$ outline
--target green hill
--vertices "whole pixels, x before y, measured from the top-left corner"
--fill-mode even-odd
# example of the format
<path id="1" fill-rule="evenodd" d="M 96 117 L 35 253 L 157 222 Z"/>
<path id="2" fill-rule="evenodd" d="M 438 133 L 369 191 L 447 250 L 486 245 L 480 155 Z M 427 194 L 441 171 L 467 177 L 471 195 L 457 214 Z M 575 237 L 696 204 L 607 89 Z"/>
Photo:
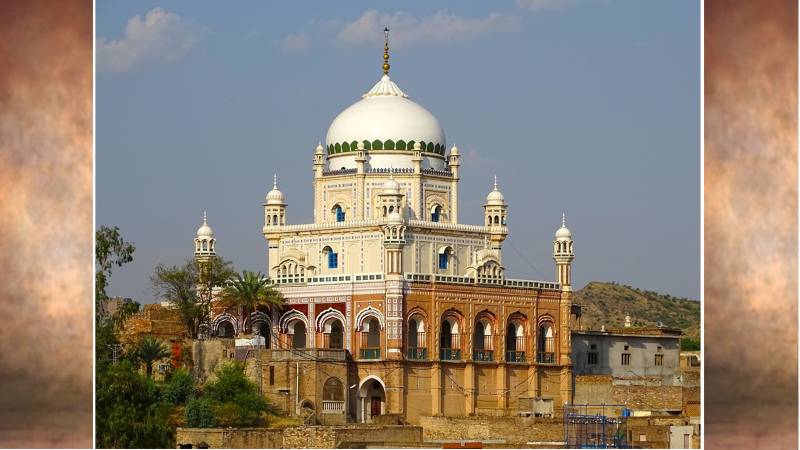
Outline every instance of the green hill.
<path id="1" fill-rule="evenodd" d="M 684 298 L 678 298 L 650 291 L 646 291 L 613 282 L 609 283 L 592 281 L 574 294 L 573 302 L 582 305 L 582 329 L 600 329 L 604 324 L 606 328 L 623 327 L 626 314 L 630 314 L 633 326 L 655 326 L 660 322 L 666 326 L 681 329 L 686 337 L 699 341 L 700 331 L 700 302 Z"/>

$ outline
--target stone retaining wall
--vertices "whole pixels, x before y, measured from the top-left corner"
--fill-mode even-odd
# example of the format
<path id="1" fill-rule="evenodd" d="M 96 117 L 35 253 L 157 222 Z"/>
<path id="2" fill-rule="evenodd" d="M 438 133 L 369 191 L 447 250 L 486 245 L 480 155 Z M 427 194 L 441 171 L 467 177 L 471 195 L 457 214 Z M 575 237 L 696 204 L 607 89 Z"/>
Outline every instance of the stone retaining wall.
<path id="1" fill-rule="evenodd" d="M 283 429 L 251 428 L 228 429 L 214 428 L 207 429 L 199 428 L 177 428 L 176 445 L 191 444 L 195 448 L 204 441 L 211 448 L 332 448 L 378 446 L 398 447 L 403 446 L 421 447 L 423 435 L 422 428 L 418 426 L 377 425 L 353 425 L 349 426 L 311 426 L 291 427 Z"/>

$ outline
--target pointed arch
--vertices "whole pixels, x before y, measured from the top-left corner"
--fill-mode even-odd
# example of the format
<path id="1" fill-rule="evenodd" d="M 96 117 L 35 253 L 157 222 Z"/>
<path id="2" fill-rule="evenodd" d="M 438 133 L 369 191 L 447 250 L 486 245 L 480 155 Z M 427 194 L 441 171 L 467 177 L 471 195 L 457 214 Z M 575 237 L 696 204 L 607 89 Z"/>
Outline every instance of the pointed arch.
<path id="1" fill-rule="evenodd" d="M 356 316 L 355 324 L 357 330 L 361 330 L 363 324 L 367 317 L 375 317 L 378 321 L 382 331 L 385 327 L 385 319 L 383 313 L 377 309 L 371 306 L 367 306 L 369 307 L 360 310 Z"/>
<path id="2" fill-rule="evenodd" d="M 232 326 L 234 335 L 239 335 L 239 322 L 234 316 L 226 312 L 216 317 L 215 317 L 212 323 L 212 332 L 216 335 L 218 334 L 220 326 L 224 322 L 229 322 Z"/>
<path id="3" fill-rule="evenodd" d="M 324 329 L 326 322 L 332 319 L 336 319 L 340 321 L 343 327 L 345 323 L 345 316 L 338 310 L 330 307 L 318 314 L 315 321 L 315 327 L 316 331 L 321 332 L 327 331 Z"/>
<path id="4" fill-rule="evenodd" d="M 309 322 L 307 316 L 299 310 L 292 308 L 281 315 L 281 316 L 278 322 L 280 331 L 283 333 L 287 333 L 289 323 L 295 320 L 298 320 L 304 323 L 306 327 L 306 330 L 310 329 Z"/>

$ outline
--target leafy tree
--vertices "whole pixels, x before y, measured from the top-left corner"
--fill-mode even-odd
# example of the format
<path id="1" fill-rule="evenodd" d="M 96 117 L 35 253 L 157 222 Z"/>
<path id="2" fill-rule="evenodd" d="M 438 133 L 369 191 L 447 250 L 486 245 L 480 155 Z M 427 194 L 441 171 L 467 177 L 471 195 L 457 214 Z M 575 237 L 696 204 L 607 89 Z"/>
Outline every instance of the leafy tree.
<path id="1" fill-rule="evenodd" d="M 260 272 L 256 273 L 245 270 L 240 274 L 236 273 L 222 291 L 221 296 L 223 304 L 240 308 L 242 313 L 242 324 L 251 312 L 256 310 L 258 306 L 265 306 L 270 308 L 283 306 L 284 300 L 282 294 L 271 286 L 267 278 Z"/>
<path id="2" fill-rule="evenodd" d="M 214 289 L 219 286 L 224 286 L 234 275 L 233 264 L 218 257 L 212 257 L 207 265 L 200 267 L 191 259 L 187 260 L 182 266 L 165 266 L 161 264 L 157 266 L 151 280 L 153 291 L 157 298 L 163 298 L 176 308 L 185 326 L 190 338 L 198 338 L 200 327 L 208 321 L 211 310 L 211 302 L 214 297 Z"/>
<path id="3" fill-rule="evenodd" d="M 162 388 L 161 395 L 163 401 L 169 404 L 177 406 L 185 403 L 195 394 L 196 384 L 194 377 L 187 371 L 183 369 L 178 369 L 168 375 Z"/>
<path id="4" fill-rule="evenodd" d="M 137 344 L 134 350 L 134 353 L 137 360 L 145 364 L 147 377 L 150 378 L 152 375 L 152 366 L 154 362 L 171 356 L 170 352 L 164 344 L 158 340 L 150 336 L 144 336 Z"/>
<path id="5" fill-rule="evenodd" d="M 130 316 L 138 312 L 139 312 L 141 306 L 139 302 L 134 301 L 126 297 L 121 303 L 111 318 L 113 322 L 115 329 L 119 329 Z"/>
<path id="6" fill-rule="evenodd" d="M 700 351 L 701 349 L 700 341 L 689 338 L 683 338 L 681 341 L 681 350 L 688 351 Z"/>
<path id="7" fill-rule="evenodd" d="M 264 397 L 259 394 L 257 386 L 245 376 L 243 366 L 238 363 L 231 363 L 223 366 L 216 371 L 217 379 L 205 385 L 202 397 L 187 404 L 186 413 L 186 421 L 188 426 L 250 427 L 259 425 L 263 423 L 262 414 L 268 410 L 268 405 Z"/>
<path id="8" fill-rule="evenodd" d="M 96 232 L 95 257 L 96 279 L 95 292 L 96 312 L 97 310 L 95 331 L 96 355 L 96 368 L 98 372 L 105 368 L 113 360 L 113 352 L 112 347 L 119 344 L 114 331 L 114 321 L 104 313 L 107 299 L 106 289 L 110 279 L 112 266 L 120 266 L 133 260 L 134 246 L 122 238 L 118 227 L 110 228 L 102 225 Z"/>
<path id="9" fill-rule="evenodd" d="M 196 428 L 211 428 L 216 426 L 216 424 L 212 407 L 212 403 L 209 399 L 200 397 L 202 398 L 192 398 L 187 402 L 185 411 L 186 419 L 186 426 Z"/>
<path id="10" fill-rule="evenodd" d="M 169 448 L 174 446 L 174 432 L 168 424 L 169 406 L 159 402 L 158 389 L 151 379 L 141 376 L 129 361 L 123 361 L 115 365 L 108 366 L 106 370 L 98 371 L 96 397 L 96 444 L 98 448 Z"/>
<path id="11" fill-rule="evenodd" d="M 122 237 L 118 227 L 109 228 L 103 224 L 96 232 L 95 257 L 96 278 L 95 289 L 95 299 L 98 313 L 104 310 L 103 306 L 107 298 L 106 290 L 111 274 L 111 270 L 114 265 L 119 266 L 132 261 L 135 248 L 132 243 L 126 242 Z"/>

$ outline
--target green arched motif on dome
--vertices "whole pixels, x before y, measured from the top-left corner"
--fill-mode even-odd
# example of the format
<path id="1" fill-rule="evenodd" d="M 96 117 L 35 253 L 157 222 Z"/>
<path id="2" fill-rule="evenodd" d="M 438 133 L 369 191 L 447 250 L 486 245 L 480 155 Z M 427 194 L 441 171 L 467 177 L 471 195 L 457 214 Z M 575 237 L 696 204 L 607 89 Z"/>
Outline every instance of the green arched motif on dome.
<path id="1" fill-rule="evenodd" d="M 413 151 L 416 141 L 412 140 L 408 141 L 400 140 L 395 141 L 391 139 L 383 141 L 377 139 L 371 142 L 366 140 L 362 141 L 364 150 L 390 150 Z M 329 155 L 352 152 L 356 152 L 360 141 L 354 141 L 350 142 L 346 142 L 331 144 L 327 147 Z M 425 153 L 440 155 L 445 157 L 446 148 L 444 144 L 430 142 L 420 141 L 420 150 Z"/>

